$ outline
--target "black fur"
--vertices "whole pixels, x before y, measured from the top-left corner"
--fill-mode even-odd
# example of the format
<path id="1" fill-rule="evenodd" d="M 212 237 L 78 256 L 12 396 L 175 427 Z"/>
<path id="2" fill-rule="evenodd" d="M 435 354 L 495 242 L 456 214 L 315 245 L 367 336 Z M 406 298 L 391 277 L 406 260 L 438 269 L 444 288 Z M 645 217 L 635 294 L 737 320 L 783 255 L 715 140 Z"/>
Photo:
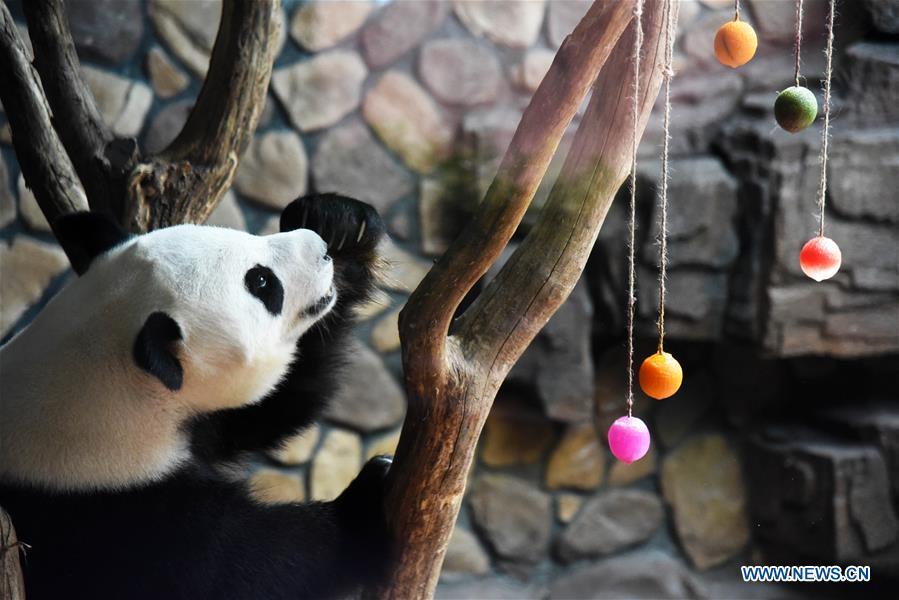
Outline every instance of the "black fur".
<path id="1" fill-rule="evenodd" d="M 210 415 L 188 425 L 196 461 L 164 481 L 118 492 L 74 494 L 50 493 L 0 483 L 0 504 L 11 514 L 20 540 L 31 545 L 25 562 L 26 588 L 29 600 L 48 598 L 284 599 L 341 597 L 382 578 L 392 552 L 384 516 L 384 480 L 391 461 L 381 456 L 370 460 L 349 487 L 334 501 L 263 506 L 251 499 L 244 483 L 228 481 L 215 467 L 248 451 L 273 448 L 290 435 L 309 425 L 335 392 L 340 380 L 339 369 L 354 306 L 369 297 L 375 287 L 376 246 L 385 228 L 371 206 L 332 194 L 297 199 L 282 214 L 282 231 L 304 226 L 318 232 L 329 244 L 329 254 L 333 257 L 338 300 L 333 310 L 298 342 L 298 359 L 281 385 L 257 405 Z M 170 323 L 154 323 L 138 346 L 151 349 L 141 360 L 146 364 L 160 364 L 159 344 L 173 337 Z M 158 375 L 163 382 L 175 383 L 172 374 Z"/>
<path id="2" fill-rule="evenodd" d="M 267 267 L 256 265 L 245 274 L 245 286 L 250 293 L 261 301 L 269 312 L 273 315 L 279 315 L 283 307 L 284 291 L 282 284 L 276 275 Z"/>
<path id="3" fill-rule="evenodd" d="M 53 225 L 54 232 L 61 246 L 67 255 L 75 272 L 80 276 L 85 273 L 94 259 L 114 247 L 127 240 L 130 236 L 114 221 L 103 213 L 82 211 L 64 215 L 57 219 Z"/>
<path id="4" fill-rule="evenodd" d="M 133 349 L 134 360 L 139 367 L 157 378 L 171 391 L 177 391 L 182 387 L 183 377 L 183 370 L 180 362 L 173 351 L 173 344 L 182 339 L 181 330 L 177 322 L 164 312 L 154 312 L 147 318 L 136 339 Z"/>

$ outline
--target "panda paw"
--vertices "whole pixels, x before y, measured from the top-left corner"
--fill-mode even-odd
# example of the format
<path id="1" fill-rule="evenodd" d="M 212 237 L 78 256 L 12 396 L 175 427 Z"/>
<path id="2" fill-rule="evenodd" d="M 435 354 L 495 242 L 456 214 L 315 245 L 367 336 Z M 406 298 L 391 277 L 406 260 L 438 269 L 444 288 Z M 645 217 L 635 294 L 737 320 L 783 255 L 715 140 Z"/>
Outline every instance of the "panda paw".
<path id="1" fill-rule="evenodd" d="M 366 258 L 374 256 L 376 248 L 385 231 L 384 225 L 376 210 L 371 206 L 360 201 L 333 193 L 307 195 L 299 198 L 288 205 L 282 213 L 280 221 L 280 230 L 284 232 L 302 228 L 314 231 L 327 242 L 329 254 L 335 258 Z"/>
<path id="2" fill-rule="evenodd" d="M 357 476 L 334 502 L 339 514 L 352 530 L 360 534 L 362 538 L 373 540 L 383 539 L 386 535 L 387 529 L 384 507 L 384 501 L 386 494 L 386 477 L 392 462 L 389 456 L 376 456 L 368 461 Z"/>

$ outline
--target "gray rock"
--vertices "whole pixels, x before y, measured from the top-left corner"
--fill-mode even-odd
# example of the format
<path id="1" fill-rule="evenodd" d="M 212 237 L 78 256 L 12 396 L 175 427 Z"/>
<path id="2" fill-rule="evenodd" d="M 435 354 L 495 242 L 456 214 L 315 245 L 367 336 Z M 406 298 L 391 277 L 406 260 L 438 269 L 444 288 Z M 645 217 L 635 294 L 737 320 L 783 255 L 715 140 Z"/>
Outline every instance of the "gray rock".
<path id="1" fill-rule="evenodd" d="M 314 52 L 334 46 L 358 30 L 372 10 L 372 3 L 366 0 L 345 0 L 338 2 L 315 0 L 302 5 L 295 11 L 290 24 L 290 33 L 294 40 L 303 47 Z"/>
<path id="2" fill-rule="evenodd" d="M 515 66 L 512 71 L 511 76 L 512 81 L 519 87 L 529 92 L 534 92 L 541 82 L 548 71 L 556 54 L 552 51 L 544 48 L 533 48 L 524 55 L 522 62 Z"/>
<path id="3" fill-rule="evenodd" d="M 899 202 L 896 197 L 899 186 L 899 128 L 876 128 L 878 129 L 852 130 L 835 137 L 829 151 L 828 203 L 836 212 L 854 219 L 870 218 L 899 224 Z"/>
<path id="4" fill-rule="evenodd" d="M 364 124 L 358 121 L 351 121 L 327 131 L 321 140 L 312 162 L 312 170 L 316 188 L 320 192 L 337 192 L 361 199 L 374 205 L 382 214 L 386 214 L 392 203 L 413 191 L 413 181 L 411 175 L 397 164 L 377 142 Z"/>
<path id="5" fill-rule="evenodd" d="M 194 0 L 187 2 L 180 0 L 149 0 L 148 12 L 158 35 L 165 41 L 171 51 L 196 75 L 201 77 L 205 76 L 220 20 L 222 0 Z"/>
<path id="6" fill-rule="evenodd" d="M 241 159 L 234 181 L 234 186 L 240 193 L 269 207 L 280 210 L 292 201 L 306 192 L 308 175 L 308 162 L 302 141 L 296 133 L 288 130 L 261 133 L 254 137 Z"/>
<path id="7" fill-rule="evenodd" d="M 363 116 L 388 148 L 400 156 L 406 165 L 417 172 L 428 173 L 447 157 L 452 141 L 453 131 L 430 96 L 410 76 L 398 71 L 386 72 L 373 88 L 367 92 L 363 106 Z"/>
<path id="8" fill-rule="evenodd" d="M 375 69 L 387 66 L 417 45 L 429 33 L 438 27 L 448 13 L 448 4 L 442 0 L 436 0 L 425 2 L 392 2 L 380 10 L 369 22 L 362 31 L 361 40 L 363 54 L 368 65 Z"/>
<path id="9" fill-rule="evenodd" d="M 168 105 L 157 113 L 148 127 L 144 137 L 144 147 L 147 153 L 160 152 L 172 142 L 185 124 L 194 104 L 194 100 L 183 100 Z"/>
<path id="10" fill-rule="evenodd" d="M 349 354 L 349 361 L 343 377 L 340 391 L 325 412 L 325 417 L 329 420 L 367 432 L 384 428 L 397 424 L 404 416 L 406 407 L 405 396 L 399 384 L 387 370 L 381 358 L 371 350 L 361 344 L 356 343 Z"/>
<path id="11" fill-rule="evenodd" d="M 83 76 L 95 99 L 99 110 L 105 121 L 116 135 L 124 137 L 133 137 L 139 134 L 143 126 L 144 120 L 153 100 L 153 94 L 149 86 L 139 81 L 129 79 L 85 65 L 82 71 Z"/>
<path id="12" fill-rule="evenodd" d="M 660 402 L 655 414 L 655 437 L 668 448 L 675 446 L 685 435 L 689 433 L 703 416 L 712 404 L 715 397 L 715 392 L 711 378 L 706 370 L 695 373 L 690 373 L 685 376 L 683 384 L 671 401 Z"/>
<path id="13" fill-rule="evenodd" d="M 383 260 L 388 264 L 383 277 L 383 286 L 392 290 L 410 293 L 415 289 L 431 268 L 432 263 L 406 251 L 390 241 L 388 241 L 379 249 Z"/>
<path id="14" fill-rule="evenodd" d="M 148 52 L 146 62 L 147 71 L 153 88 L 158 97 L 166 99 L 176 95 L 185 89 L 190 82 L 189 76 L 176 66 L 161 48 L 155 47 Z"/>
<path id="15" fill-rule="evenodd" d="M 678 337 L 689 339 L 718 339 L 723 333 L 728 295 L 728 277 L 726 272 L 711 272 L 703 268 L 680 268 L 668 272 L 666 287 L 666 333 Z M 654 329 L 657 316 L 658 276 L 656 267 L 650 269 L 640 267 L 638 271 L 637 278 L 638 297 L 644 299 L 637 308 L 640 317 Z"/>
<path id="16" fill-rule="evenodd" d="M 327 432 L 317 454 L 314 457 L 310 474 L 310 485 L 311 499 L 327 501 L 335 499 L 349 484 L 357 475 L 362 465 L 362 445 L 359 436 L 352 432 L 341 429 L 333 429 Z"/>
<path id="17" fill-rule="evenodd" d="M 610 600 L 623 598 L 653 600 L 670 599 L 674 600 L 707 598 L 704 589 L 682 563 L 657 549 L 632 553 L 598 562 L 569 572 L 556 579 L 550 590 L 550 598 L 561 600 Z"/>
<path id="18" fill-rule="evenodd" d="M 237 197 L 232 190 L 229 190 L 221 199 L 207 219 L 205 223 L 207 225 L 230 228 L 242 231 L 246 231 L 247 226 L 245 218 L 237 201 Z"/>
<path id="19" fill-rule="evenodd" d="M 487 45 L 459 38 L 445 38 L 427 42 L 420 50 L 419 68 L 421 79 L 439 101 L 452 105 L 471 106 L 492 102 L 499 94 L 502 77 L 501 67 L 497 56 Z"/>
<path id="20" fill-rule="evenodd" d="M 881 32 L 895 34 L 899 33 L 899 4 L 894 0 L 863 0 L 865 7 L 870 14 L 873 25 Z"/>
<path id="21" fill-rule="evenodd" d="M 109 63 L 119 63 L 130 57 L 141 43 L 144 23 L 140 0 L 95 0 L 67 2 L 66 7 L 70 30 L 77 49 L 90 57 Z"/>
<path id="22" fill-rule="evenodd" d="M 671 161 L 667 219 L 668 242 L 667 263 L 669 267 L 692 266 L 724 268 L 733 263 L 739 252 L 739 242 L 735 226 L 737 207 L 737 185 L 717 159 L 703 157 Z M 649 264 L 658 264 L 658 240 L 661 217 L 661 207 L 655 202 L 653 209 L 651 234 L 643 248 L 643 260 Z M 656 181 L 660 175 L 658 169 L 653 169 Z"/>
<path id="23" fill-rule="evenodd" d="M 471 575 L 483 575 L 490 571 L 490 559 L 479 542 L 477 536 L 467 529 L 457 524 L 449 541 L 440 577 L 441 581 L 449 581 L 458 580 Z"/>
<path id="24" fill-rule="evenodd" d="M 303 133 L 332 126 L 360 105 L 362 85 L 367 75 L 367 69 L 357 53 L 347 50 L 333 50 L 289 66 L 276 69 L 272 76 L 272 87 L 277 97 L 285 107 L 294 126 Z"/>
<path id="25" fill-rule="evenodd" d="M 435 598 L 439 600 L 541 600 L 545 597 L 545 591 L 534 584 L 525 584 L 516 579 L 500 576 L 489 576 L 482 578 L 457 582 L 441 582 L 436 589 Z"/>
<path id="26" fill-rule="evenodd" d="M 22 174 L 20 173 L 17 183 L 17 189 L 19 197 L 19 212 L 23 220 L 31 230 L 42 232 L 50 232 L 51 228 L 38 203 L 36 198 L 30 188 L 29 189 Z"/>
<path id="27" fill-rule="evenodd" d="M 454 0 L 454 13 L 474 36 L 483 36 L 498 44 L 513 47 L 528 47 L 534 44 L 540 32 L 545 8 L 545 0 L 532 0 L 528 2 L 521 2 L 517 0 L 495 0 L 491 2 L 473 2 L 466 0 Z"/>
<path id="28" fill-rule="evenodd" d="M 661 473 L 661 484 L 665 499 L 672 508 L 677 535 L 686 553 L 698 568 L 705 569 L 723 563 L 741 551 L 749 539 L 748 519 L 746 512 L 746 496 L 739 459 L 721 435 L 709 434 L 691 438 L 663 459 Z"/>
<path id="29" fill-rule="evenodd" d="M 899 123 L 899 105 L 894 101 L 899 93 L 899 43 L 862 41 L 850 45 L 845 52 L 845 70 L 847 74 L 846 105 L 850 109 L 853 120 L 863 124 L 879 127 L 886 123 Z"/>
<path id="30" fill-rule="evenodd" d="M 23 236 L 18 236 L 12 240 L 11 244 L 0 243 L 0 307 L 0 336 L 5 336 L 28 308 L 40 299 L 51 280 L 68 267 L 69 262 L 65 254 L 58 246 L 36 241 Z"/>
<path id="31" fill-rule="evenodd" d="M 559 1 L 555 0 L 549 2 L 547 22 L 547 29 L 549 40 L 555 47 L 560 47 L 566 36 L 570 34 L 586 13 L 593 1 L 589 0 L 565 0 Z"/>
<path id="32" fill-rule="evenodd" d="M 637 489 L 615 489 L 598 494 L 586 501 L 578 513 L 558 539 L 558 554 L 563 561 L 569 562 L 583 558 L 609 554 L 640 543 L 652 536 L 662 523 L 664 516 L 661 500 L 654 494 Z"/>
<path id="33" fill-rule="evenodd" d="M 9 173 L 3 156 L 0 153 L 0 229 L 4 228 L 16 219 L 16 205 L 15 198 L 10 187 Z"/>
<path id="34" fill-rule="evenodd" d="M 535 563 L 544 557 L 548 549 L 552 517 L 551 498 L 523 480 L 511 476 L 495 474 L 482 474 L 477 477 L 469 497 L 474 519 L 497 554 L 504 558 L 523 563 Z"/>
<path id="35" fill-rule="evenodd" d="M 753 24 L 761 40 L 766 40 L 789 43 L 793 40 L 795 33 L 795 6 L 788 2 L 770 2 L 766 0 L 748 0 L 747 4 L 753 18 Z M 827 0 L 805 0 L 803 5 L 802 34 L 805 39 L 819 39 L 824 36 L 827 19 L 828 4 Z"/>

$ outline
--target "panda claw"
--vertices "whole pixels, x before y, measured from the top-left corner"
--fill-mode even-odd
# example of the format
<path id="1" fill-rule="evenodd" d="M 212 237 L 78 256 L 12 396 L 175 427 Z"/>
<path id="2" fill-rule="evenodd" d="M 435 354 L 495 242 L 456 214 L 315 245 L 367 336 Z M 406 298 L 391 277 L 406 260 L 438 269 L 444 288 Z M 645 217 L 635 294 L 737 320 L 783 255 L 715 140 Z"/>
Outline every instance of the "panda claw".
<path id="1" fill-rule="evenodd" d="M 356 241 L 357 245 L 362 239 L 366 229 L 366 222 L 362 221 L 357 237 Z"/>
<path id="2" fill-rule="evenodd" d="M 341 250 L 346 240 L 346 234 L 345 231 L 343 235 L 340 240 L 340 241 L 337 246 L 337 250 Z"/>
<path id="3" fill-rule="evenodd" d="M 300 225 L 301 228 L 305 228 L 308 216 L 308 205 L 303 207 L 302 217 Z"/>

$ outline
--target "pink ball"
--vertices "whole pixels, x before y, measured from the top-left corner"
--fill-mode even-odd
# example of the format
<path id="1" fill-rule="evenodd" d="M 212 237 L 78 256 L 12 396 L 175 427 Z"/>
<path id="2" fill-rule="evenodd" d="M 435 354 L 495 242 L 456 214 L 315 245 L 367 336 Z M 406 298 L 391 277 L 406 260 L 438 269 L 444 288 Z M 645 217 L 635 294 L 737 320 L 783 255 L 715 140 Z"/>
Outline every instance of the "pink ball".
<path id="1" fill-rule="evenodd" d="M 809 277 L 819 282 L 831 278 L 838 272 L 841 265 L 841 252 L 837 244 L 830 238 L 819 236 L 808 241 L 803 247 L 800 253 L 800 265 L 803 272 Z"/>
<path id="2" fill-rule="evenodd" d="M 647 452 L 650 446 L 650 433 L 645 423 L 637 417 L 624 416 L 617 419 L 611 426 L 608 433 L 609 446 L 614 456 L 619 460 L 625 463 L 632 463 L 642 458 Z"/>

